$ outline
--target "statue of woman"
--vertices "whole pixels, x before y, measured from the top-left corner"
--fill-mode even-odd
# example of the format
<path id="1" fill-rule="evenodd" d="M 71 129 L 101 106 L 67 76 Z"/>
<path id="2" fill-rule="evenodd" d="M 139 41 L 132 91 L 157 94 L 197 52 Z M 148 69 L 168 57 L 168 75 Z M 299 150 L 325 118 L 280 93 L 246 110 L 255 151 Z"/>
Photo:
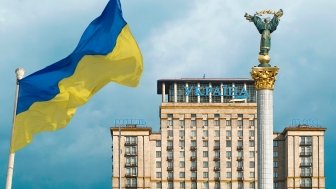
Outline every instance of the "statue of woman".
<path id="1" fill-rule="evenodd" d="M 245 16 L 245 18 L 251 22 L 253 22 L 261 35 L 260 50 L 259 54 L 262 55 L 268 55 L 271 45 L 271 33 L 276 30 L 280 20 L 280 18 L 283 14 L 283 12 L 281 8 L 278 12 L 274 13 L 274 17 L 270 20 L 270 18 L 265 18 L 263 21 L 258 15 L 257 17 L 257 13 L 252 16 L 246 13 L 244 16 Z"/>

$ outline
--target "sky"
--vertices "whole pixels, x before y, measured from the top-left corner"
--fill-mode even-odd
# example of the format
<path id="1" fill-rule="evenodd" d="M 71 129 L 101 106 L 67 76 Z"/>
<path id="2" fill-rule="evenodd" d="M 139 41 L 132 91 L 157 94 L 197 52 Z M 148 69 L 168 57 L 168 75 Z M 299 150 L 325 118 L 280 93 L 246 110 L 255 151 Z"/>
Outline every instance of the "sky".
<path id="1" fill-rule="evenodd" d="M 336 164 L 332 162 L 336 155 L 335 140 L 336 103 L 334 99 L 336 95 L 336 55 L 334 48 L 336 40 L 336 1 L 324 0 L 316 1 L 298 0 L 266 1 L 254 0 L 206 0 L 181 0 L 121 0 L 123 14 L 140 46 L 144 60 L 144 71 L 140 85 L 136 88 L 130 88 L 111 83 L 101 90 L 86 104 L 79 108 L 67 128 L 51 133 L 44 133 L 36 136 L 30 145 L 16 153 L 13 183 L 13 189 L 72 189 L 111 188 L 111 154 L 111 138 L 109 130 L 115 119 L 129 118 L 142 119 L 155 131 L 159 130 L 159 108 L 161 97 L 156 94 L 156 80 L 165 78 L 200 77 L 204 75 L 209 78 L 250 77 L 249 73 L 252 67 L 258 64 L 257 58 L 259 49 L 260 35 L 253 24 L 243 18 L 245 12 L 252 14 L 262 9 L 284 10 L 284 14 L 277 29 L 272 35 L 271 64 L 280 67 L 274 93 L 274 130 L 279 131 L 294 124 L 308 122 L 316 126 L 326 127 L 325 140 L 325 171 L 327 188 L 336 188 L 335 178 Z M 0 0 L 0 140 L 0 188 L 5 186 L 15 87 L 15 69 L 22 66 L 28 75 L 67 56 L 76 46 L 82 33 L 88 24 L 101 13 L 108 0 L 43 0 Z"/>

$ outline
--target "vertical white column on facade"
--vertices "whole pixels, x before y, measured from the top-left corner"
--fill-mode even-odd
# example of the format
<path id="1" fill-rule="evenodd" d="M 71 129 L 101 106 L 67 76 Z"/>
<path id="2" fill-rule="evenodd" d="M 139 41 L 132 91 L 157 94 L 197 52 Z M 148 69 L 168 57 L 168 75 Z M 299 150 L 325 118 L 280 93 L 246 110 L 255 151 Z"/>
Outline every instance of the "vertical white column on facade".
<path id="1" fill-rule="evenodd" d="M 165 83 L 162 83 L 162 103 L 166 102 L 165 95 Z"/>
<path id="2" fill-rule="evenodd" d="M 209 103 L 213 102 L 212 101 L 212 90 L 210 90 L 209 95 Z M 212 88 L 212 84 L 210 82 L 209 84 L 209 88 L 211 89 Z"/>
<path id="3" fill-rule="evenodd" d="M 257 100 L 258 124 L 257 128 L 258 146 L 258 152 L 259 150 L 258 159 L 258 189 L 273 189 L 273 90 L 257 90 Z"/>
<path id="4" fill-rule="evenodd" d="M 220 84 L 221 96 L 221 103 L 225 102 L 224 101 L 224 97 L 223 94 L 224 96 L 223 83 Z"/>
<path id="5" fill-rule="evenodd" d="M 189 101 L 189 96 L 185 95 L 186 103 L 190 102 Z M 188 88 L 188 83 L 186 83 L 185 87 Z"/>
<path id="6" fill-rule="evenodd" d="M 176 104 L 177 100 L 177 83 L 174 83 L 174 101 Z"/>
<path id="7" fill-rule="evenodd" d="M 198 95 L 197 98 L 197 102 L 200 103 L 200 95 Z M 200 83 L 197 83 L 197 86 L 200 90 Z"/>
<path id="8" fill-rule="evenodd" d="M 247 91 L 247 86 L 245 82 L 244 85 L 244 90 Z M 247 98 L 245 98 L 245 103 L 247 103 Z"/>

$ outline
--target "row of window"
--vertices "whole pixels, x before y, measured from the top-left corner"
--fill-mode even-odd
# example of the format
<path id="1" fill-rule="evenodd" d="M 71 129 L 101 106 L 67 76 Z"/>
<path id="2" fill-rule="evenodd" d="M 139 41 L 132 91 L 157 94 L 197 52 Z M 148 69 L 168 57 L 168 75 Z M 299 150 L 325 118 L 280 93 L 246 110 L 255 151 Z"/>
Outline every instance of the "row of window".
<path id="1" fill-rule="evenodd" d="M 197 120 L 192 119 L 191 122 L 191 127 L 197 127 Z M 173 121 L 172 119 L 168 119 L 167 122 L 167 126 L 172 127 L 174 122 Z M 225 120 L 225 126 L 232 126 L 232 120 Z M 185 120 L 179 120 L 179 126 L 183 128 L 185 125 Z M 200 126 L 209 126 L 208 121 L 209 120 L 202 120 L 202 125 Z M 243 120 L 237 120 L 237 125 L 238 127 L 242 127 L 243 125 Z M 253 120 L 249 120 L 249 126 L 251 127 L 255 126 L 255 121 Z M 214 126 L 220 126 L 220 120 L 214 120 Z"/>
<path id="2" fill-rule="evenodd" d="M 238 130 L 237 132 L 237 136 L 242 138 L 244 133 L 243 130 Z M 190 133 L 191 135 L 189 136 L 196 137 L 197 135 L 197 130 L 191 130 Z M 204 137 L 208 137 L 209 135 L 209 131 L 207 130 L 203 130 L 202 135 Z M 179 137 L 184 137 L 185 135 L 185 130 L 179 130 Z M 173 130 L 168 130 L 167 132 L 167 136 L 169 137 L 173 137 Z M 220 130 L 214 130 L 214 135 L 215 137 L 219 137 L 220 135 Z M 230 130 L 226 130 L 226 136 L 228 137 L 232 137 L 232 131 Z M 255 135 L 255 131 L 253 130 L 249 130 L 249 137 L 254 137 Z"/>
<path id="3" fill-rule="evenodd" d="M 179 158 L 185 158 L 185 151 L 179 151 Z M 231 158 L 232 156 L 232 151 L 226 151 L 226 158 Z M 249 158 L 255 158 L 255 152 L 253 151 L 249 151 Z M 237 153 L 237 157 L 239 157 L 243 158 L 244 156 L 243 151 L 238 151 Z M 162 155 L 161 151 L 156 151 L 156 158 L 161 158 L 162 156 Z M 167 154 L 167 156 L 172 158 L 173 157 L 173 153 L 172 151 L 168 151 Z M 209 155 L 208 151 L 203 151 L 203 157 L 209 157 Z M 191 156 L 197 157 L 197 153 L 194 151 L 191 151 Z M 215 157 L 220 157 L 220 155 L 219 151 L 215 151 Z"/>
<path id="4" fill-rule="evenodd" d="M 207 189 L 209 188 L 209 183 L 206 181 L 202 183 L 202 188 Z M 227 182 L 226 184 L 225 182 L 225 188 L 230 189 L 232 188 L 232 184 L 231 182 Z M 179 184 L 179 188 L 184 189 L 186 186 L 185 182 L 180 182 Z M 171 189 L 175 188 L 173 182 L 168 182 L 168 188 Z M 197 187 L 197 183 L 195 182 L 191 182 L 191 187 L 192 189 L 196 189 Z M 238 189 L 243 189 L 244 185 L 243 182 L 238 182 Z M 249 188 L 252 189 L 256 188 L 255 187 L 255 183 L 254 182 L 250 182 L 249 184 Z M 157 182 L 156 184 L 156 188 L 161 189 L 162 187 L 162 182 Z M 219 189 L 220 188 L 220 184 L 219 182 L 215 182 L 215 189 Z"/>
<path id="5" fill-rule="evenodd" d="M 238 171 L 237 174 L 237 178 L 244 178 L 244 172 L 242 171 Z M 232 172 L 226 172 L 225 178 L 232 178 Z M 197 173 L 196 171 L 192 171 L 191 174 L 191 178 L 195 178 L 197 177 Z M 162 172 L 156 172 L 156 178 L 162 178 Z M 179 178 L 185 178 L 185 172 L 179 172 Z M 203 178 L 209 178 L 209 172 L 203 172 Z M 255 178 L 255 172 L 249 172 L 249 178 Z M 174 172 L 170 171 L 168 173 L 168 178 L 173 178 Z M 215 174 L 214 178 L 220 178 L 220 172 L 215 172 Z"/>
<path id="6" fill-rule="evenodd" d="M 185 161 L 179 161 L 179 168 L 185 168 Z M 156 168 L 162 168 L 162 162 L 160 161 L 156 161 Z M 209 162 L 207 161 L 203 161 L 203 168 L 209 168 Z M 226 168 L 232 168 L 232 162 L 230 161 L 226 161 Z M 249 161 L 249 168 L 255 168 L 255 162 L 253 161 Z M 243 163 L 242 161 L 238 161 L 238 168 L 243 168 Z M 196 167 L 197 165 L 196 161 L 192 161 L 191 163 L 191 167 Z M 220 162 L 218 161 L 216 161 L 214 167 L 220 168 Z M 173 167 L 173 162 L 168 162 L 168 167 Z"/>

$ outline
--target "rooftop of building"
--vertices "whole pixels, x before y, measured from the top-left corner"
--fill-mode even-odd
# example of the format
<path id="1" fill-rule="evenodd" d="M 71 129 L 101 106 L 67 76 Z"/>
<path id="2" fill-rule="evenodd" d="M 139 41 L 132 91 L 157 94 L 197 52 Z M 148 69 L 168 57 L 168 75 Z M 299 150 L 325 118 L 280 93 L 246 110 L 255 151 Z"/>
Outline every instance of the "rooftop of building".
<path id="1" fill-rule="evenodd" d="M 282 133 L 283 134 L 287 133 L 289 131 L 326 131 L 326 128 L 325 128 L 318 126 L 314 126 L 302 124 L 303 125 L 290 126 L 285 128 Z"/>
<path id="2" fill-rule="evenodd" d="M 113 132 L 119 132 L 119 128 L 120 130 L 121 131 L 149 131 L 150 134 L 152 134 L 152 128 L 148 126 L 132 124 L 118 124 L 120 125 L 116 125 L 110 128 L 111 135 L 113 135 Z"/>
<path id="3" fill-rule="evenodd" d="M 240 83 L 253 84 L 254 82 L 255 81 L 250 78 L 207 78 L 203 77 L 205 78 L 193 78 L 169 79 L 161 79 L 157 80 L 157 94 L 162 94 L 162 83 L 165 83 L 166 85 L 166 91 L 168 91 L 168 86 L 174 83 L 198 83 L 198 82 L 202 84 L 204 83 L 221 84 L 225 84 Z"/>

